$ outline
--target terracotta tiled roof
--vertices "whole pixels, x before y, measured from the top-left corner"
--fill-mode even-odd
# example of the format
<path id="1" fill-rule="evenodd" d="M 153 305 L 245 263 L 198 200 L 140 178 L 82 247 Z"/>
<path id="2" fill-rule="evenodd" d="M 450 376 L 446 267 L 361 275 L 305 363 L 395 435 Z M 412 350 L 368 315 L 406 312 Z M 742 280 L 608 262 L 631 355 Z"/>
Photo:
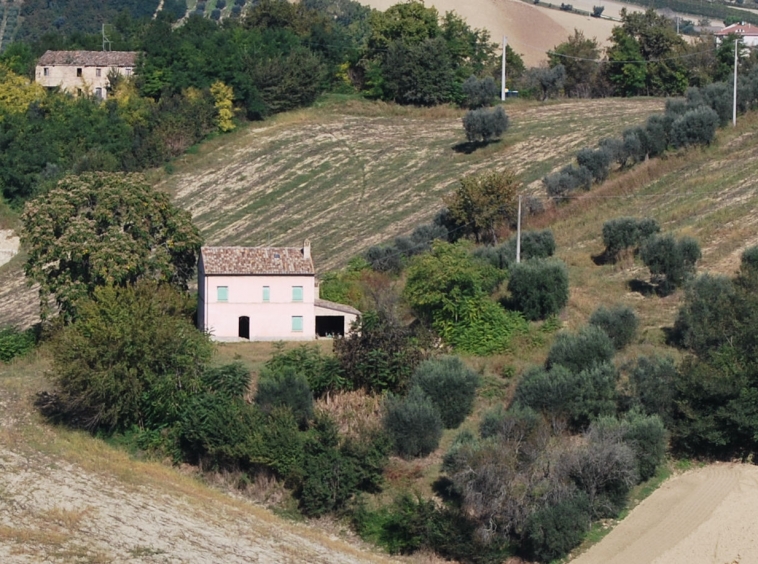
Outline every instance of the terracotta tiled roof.
<path id="1" fill-rule="evenodd" d="M 758 27 L 751 24 L 744 23 L 736 23 L 724 28 L 721 30 L 715 33 L 715 35 L 720 36 L 726 36 L 732 34 L 736 34 L 742 36 L 758 36 Z"/>
<path id="2" fill-rule="evenodd" d="M 121 51 L 56 51 L 48 50 L 42 55 L 37 64 L 40 66 L 50 66 L 65 65 L 74 66 L 123 67 L 135 67 L 138 54 L 137 52 Z"/>
<path id="3" fill-rule="evenodd" d="M 202 247 L 201 253 L 205 275 L 314 275 L 313 259 L 305 258 L 301 249 L 288 247 Z"/>
<path id="4" fill-rule="evenodd" d="M 318 307 L 324 308 L 351 314 L 360 315 L 360 311 L 348 305 L 336 303 L 327 300 L 317 299 L 315 301 L 315 306 Z"/>

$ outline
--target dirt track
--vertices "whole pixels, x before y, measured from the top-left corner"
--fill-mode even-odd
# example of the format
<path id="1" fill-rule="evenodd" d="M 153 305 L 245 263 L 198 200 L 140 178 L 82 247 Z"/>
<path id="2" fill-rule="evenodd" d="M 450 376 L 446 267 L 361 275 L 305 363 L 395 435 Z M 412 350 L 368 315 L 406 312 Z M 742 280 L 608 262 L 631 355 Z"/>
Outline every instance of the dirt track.
<path id="1" fill-rule="evenodd" d="M 602 541 L 574 560 L 572 564 L 743 564 L 758 562 L 758 522 L 755 518 L 755 509 L 758 505 L 758 467 L 752 465 L 718 464 L 687 472 L 665 483 L 641 504 Z"/>

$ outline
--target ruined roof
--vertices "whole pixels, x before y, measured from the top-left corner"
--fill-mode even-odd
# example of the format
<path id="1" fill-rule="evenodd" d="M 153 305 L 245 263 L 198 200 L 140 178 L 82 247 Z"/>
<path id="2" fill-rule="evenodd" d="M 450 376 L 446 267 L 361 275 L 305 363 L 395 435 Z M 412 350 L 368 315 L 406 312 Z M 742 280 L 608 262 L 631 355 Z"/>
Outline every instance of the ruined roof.
<path id="1" fill-rule="evenodd" d="M 79 66 L 118 67 L 132 67 L 136 65 L 138 53 L 129 51 L 56 51 L 48 50 L 42 55 L 37 64 L 40 66 L 56 66 L 60 65 Z"/>
<path id="2" fill-rule="evenodd" d="M 201 254 L 205 275 L 314 275 L 314 266 L 311 258 L 305 258 L 302 249 L 290 247 L 202 247 Z"/>
<path id="3" fill-rule="evenodd" d="M 742 36 L 758 36 L 758 27 L 751 24 L 745 23 L 736 23 L 724 28 L 720 31 L 716 32 L 715 35 L 720 36 L 726 36 L 732 34 L 736 34 Z"/>
<path id="4" fill-rule="evenodd" d="M 360 311 L 348 305 L 342 304 L 337 303 L 326 300 L 320 299 L 316 299 L 314 302 L 315 306 L 318 307 L 324 308 L 351 314 L 360 315 Z"/>

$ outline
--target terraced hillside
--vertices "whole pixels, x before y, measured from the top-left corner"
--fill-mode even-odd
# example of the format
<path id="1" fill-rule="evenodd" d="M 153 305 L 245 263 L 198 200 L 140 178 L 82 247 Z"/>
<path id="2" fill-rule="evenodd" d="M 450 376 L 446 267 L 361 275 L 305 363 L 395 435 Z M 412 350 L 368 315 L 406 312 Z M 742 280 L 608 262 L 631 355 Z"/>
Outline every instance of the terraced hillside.
<path id="1" fill-rule="evenodd" d="M 502 142 L 471 152 L 465 150 L 459 110 L 407 110 L 389 106 L 356 102 L 286 116 L 262 127 L 252 127 L 201 146 L 198 153 L 179 160 L 175 172 L 159 185 L 174 194 L 178 203 L 191 211 L 208 244 L 223 245 L 299 244 L 306 236 L 312 240 L 319 270 L 337 267 L 371 245 L 412 230 L 417 224 L 431 219 L 442 205 L 442 198 L 462 175 L 486 168 L 509 166 L 517 168 L 526 183 L 535 183 L 549 171 L 570 161 L 578 149 L 644 120 L 664 104 L 658 99 L 565 101 L 550 104 L 524 103 L 509 107 L 512 126 Z"/>

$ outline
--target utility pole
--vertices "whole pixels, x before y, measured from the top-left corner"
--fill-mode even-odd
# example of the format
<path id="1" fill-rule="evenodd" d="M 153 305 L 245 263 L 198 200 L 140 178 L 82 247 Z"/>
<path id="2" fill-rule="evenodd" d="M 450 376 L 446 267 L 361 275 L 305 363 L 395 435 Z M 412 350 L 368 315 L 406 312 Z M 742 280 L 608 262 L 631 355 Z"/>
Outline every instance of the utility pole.
<path id="1" fill-rule="evenodd" d="M 517 230 L 516 256 L 516 264 L 520 263 L 521 245 L 521 219 L 522 211 L 521 213 L 522 205 L 522 197 L 523 196 L 519 195 L 518 202 Z"/>
<path id="2" fill-rule="evenodd" d="M 679 28 L 680 16 L 677 15 L 676 18 L 676 32 L 678 36 L 679 34 Z"/>
<path id="3" fill-rule="evenodd" d="M 739 37 L 735 37 L 734 65 L 734 74 L 733 97 L 733 126 L 736 127 L 737 103 L 737 83 L 738 75 L 737 77 L 738 69 L 738 49 Z"/>
<path id="4" fill-rule="evenodd" d="M 501 88 L 501 100 L 505 102 L 506 96 L 506 59 L 507 41 L 507 37 L 503 35 L 503 42 L 502 65 Z"/>

